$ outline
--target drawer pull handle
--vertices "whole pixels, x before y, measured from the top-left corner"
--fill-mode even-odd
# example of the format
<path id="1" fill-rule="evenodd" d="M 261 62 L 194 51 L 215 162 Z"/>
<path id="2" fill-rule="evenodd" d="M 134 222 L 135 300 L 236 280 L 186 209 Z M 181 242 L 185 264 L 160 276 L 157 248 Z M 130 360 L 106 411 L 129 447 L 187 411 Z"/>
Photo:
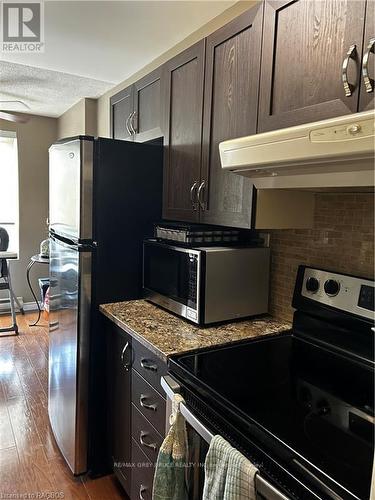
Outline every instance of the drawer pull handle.
<path id="1" fill-rule="evenodd" d="M 141 431 L 140 434 L 140 438 L 139 438 L 141 445 L 142 445 L 155 451 L 157 450 L 157 446 L 156 443 L 147 443 L 144 439 L 148 434 L 147 432 Z"/>
<path id="2" fill-rule="evenodd" d="M 139 493 L 139 499 L 141 500 L 145 500 L 145 496 L 144 498 L 143 493 L 145 493 L 147 491 L 147 487 L 141 484 L 140 486 Z"/>
<path id="3" fill-rule="evenodd" d="M 157 372 L 158 366 L 152 363 L 151 363 L 146 359 L 141 359 L 140 363 L 141 367 L 147 370 Z"/>
<path id="4" fill-rule="evenodd" d="M 129 347 L 129 342 L 127 342 L 124 347 L 121 354 L 121 360 L 122 364 L 126 371 L 129 371 L 130 367 L 130 363 L 125 363 L 124 361 L 124 357 L 126 352 Z"/>
<path id="5" fill-rule="evenodd" d="M 157 410 L 157 405 L 155 404 L 147 404 L 145 401 L 148 399 L 146 395 L 142 394 L 141 395 L 139 401 L 140 404 L 143 408 L 151 410 L 156 412 Z"/>
<path id="6" fill-rule="evenodd" d="M 342 81 L 344 89 L 345 94 L 346 98 L 351 96 L 354 89 L 354 85 L 348 82 L 348 68 L 350 59 L 355 59 L 356 51 L 356 45 L 354 44 L 349 47 L 349 48 L 344 59 L 342 66 Z"/>

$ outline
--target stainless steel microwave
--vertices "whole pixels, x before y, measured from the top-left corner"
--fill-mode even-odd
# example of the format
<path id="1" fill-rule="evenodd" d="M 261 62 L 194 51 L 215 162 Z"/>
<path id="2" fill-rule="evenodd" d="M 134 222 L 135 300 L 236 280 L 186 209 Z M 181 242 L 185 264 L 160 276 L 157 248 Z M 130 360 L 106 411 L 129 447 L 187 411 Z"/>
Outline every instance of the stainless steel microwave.
<path id="1" fill-rule="evenodd" d="M 248 247 L 206 247 L 190 248 L 175 246 L 151 239 L 144 241 L 143 256 L 143 291 L 146 299 L 197 324 L 203 325 L 262 314 L 268 311 L 270 248 Z"/>

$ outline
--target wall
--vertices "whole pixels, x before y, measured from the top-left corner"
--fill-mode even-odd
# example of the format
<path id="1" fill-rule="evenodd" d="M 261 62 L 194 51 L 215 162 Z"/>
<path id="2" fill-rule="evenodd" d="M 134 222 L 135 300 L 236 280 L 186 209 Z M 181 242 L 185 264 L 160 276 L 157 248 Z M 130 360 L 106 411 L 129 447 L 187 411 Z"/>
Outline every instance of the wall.
<path id="1" fill-rule="evenodd" d="M 298 264 L 305 264 L 319 267 L 339 272 L 347 273 L 370 278 L 374 278 L 374 195 L 370 193 L 354 194 L 350 193 L 346 194 L 321 193 L 316 195 L 316 204 L 313 229 L 309 229 L 273 231 L 271 236 L 272 254 L 271 293 L 271 313 L 282 320 L 292 320 L 292 312 L 291 303 Z"/>
<path id="2" fill-rule="evenodd" d="M 37 116 L 29 115 L 30 119 L 27 124 L 14 124 L 0 119 L 0 130 L 11 130 L 16 132 L 18 144 L 19 180 L 19 219 L 20 251 L 19 260 L 14 262 L 12 266 L 13 287 L 17 296 L 23 296 L 26 302 L 31 301 L 32 297 L 26 282 L 26 269 L 30 256 L 39 253 L 39 243 L 48 236 L 46 221 L 48 214 L 48 148 L 57 138 L 57 119 Z M 42 276 L 48 276 L 48 266 L 44 266 L 35 264 L 32 274 L 33 280 Z"/>
<path id="3" fill-rule="evenodd" d="M 58 139 L 80 135 L 97 135 L 97 99 L 83 98 L 64 113 L 58 118 Z"/>
<path id="4" fill-rule="evenodd" d="M 236 17 L 246 10 L 250 8 L 257 3 L 257 0 L 251 1 L 240 1 L 209 22 L 176 45 L 129 78 L 106 93 L 98 99 L 98 135 L 104 137 L 110 137 L 110 115 L 109 111 L 110 105 L 110 97 L 125 88 L 132 84 L 166 62 L 173 57 L 198 41 L 204 38 Z"/>

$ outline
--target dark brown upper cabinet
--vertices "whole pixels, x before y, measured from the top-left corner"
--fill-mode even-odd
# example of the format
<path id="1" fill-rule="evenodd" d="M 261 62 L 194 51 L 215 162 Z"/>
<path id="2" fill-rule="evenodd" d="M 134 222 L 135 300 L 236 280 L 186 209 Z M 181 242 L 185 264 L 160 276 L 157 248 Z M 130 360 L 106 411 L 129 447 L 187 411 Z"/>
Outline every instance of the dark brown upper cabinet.
<path id="1" fill-rule="evenodd" d="M 372 0 L 368 0 L 366 7 L 366 15 L 364 37 L 364 41 L 362 65 L 362 79 L 360 91 L 360 96 L 359 111 L 362 111 L 374 109 L 374 91 L 375 82 L 374 84 L 375 65 L 374 61 L 375 57 L 375 2 Z"/>
<path id="2" fill-rule="evenodd" d="M 162 125 L 161 85 L 162 72 L 162 68 L 160 67 L 134 84 L 134 114 L 132 120 L 132 125 L 135 132 L 134 140 L 138 142 L 148 141 L 163 136 Z"/>
<path id="3" fill-rule="evenodd" d="M 133 140 L 133 135 L 130 126 L 130 118 L 133 112 L 134 91 L 134 87 L 130 86 L 110 98 L 111 128 L 111 137 L 115 139 Z"/>
<path id="4" fill-rule="evenodd" d="M 202 129 L 204 66 L 205 40 L 202 40 L 175 57 L 164 65 L 165 77 L 162 97 L 165 107 L 164 142 L 165 146 L 164 161 L 164 185 L 163 218 L 172 219 L 186 221 L 199 221 L 199 211 L 196 199 L 200 178 Z"/>
<path id="5" fill-rule="evenodd" d="M 356 112 L 358 107 L 365 8 L 366 0 L 265 0 L 258 127 L 260 132 L 306 123 Z"/>
<path id="6" fill-rule="evenodd" d="M 163 136 L 162 123 L 161 86 L 162 68 L 158 68 L 134 84 L 123 90 L 111 98 L 111 136 L 116 139 L 124 139 L 132 141 L 141 142 L 152 140 Z"/>
<path id="7" fill-rule="evenodd" d="M 253 186 L 250 180 L 222 170 L 219 153 L 219 143 L 225 140 L 256 133 L 262 29 L 263 4 L 259 4 L 209 36 L 206 41 L 206 52 L 202 160 L 201 178 L 199 189 L 200 220 L 205 223 L 248 228 L 252 226 L 252 208 Z"/>

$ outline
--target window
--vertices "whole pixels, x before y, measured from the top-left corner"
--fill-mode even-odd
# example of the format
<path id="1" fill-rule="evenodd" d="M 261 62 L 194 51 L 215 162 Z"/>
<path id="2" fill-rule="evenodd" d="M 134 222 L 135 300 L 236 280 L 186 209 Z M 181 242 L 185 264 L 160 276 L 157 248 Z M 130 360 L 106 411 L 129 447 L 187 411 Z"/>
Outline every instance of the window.
<path id="1" fill-rule="evenodd" d="M 5 228 L 9 234 L 9 251 L 19 252 L 19 227 L 18 220 L 19 205 L 18 188 L 18 164 L 17 141 L 15 132 L 0 131 L 0 226 Z"/>

